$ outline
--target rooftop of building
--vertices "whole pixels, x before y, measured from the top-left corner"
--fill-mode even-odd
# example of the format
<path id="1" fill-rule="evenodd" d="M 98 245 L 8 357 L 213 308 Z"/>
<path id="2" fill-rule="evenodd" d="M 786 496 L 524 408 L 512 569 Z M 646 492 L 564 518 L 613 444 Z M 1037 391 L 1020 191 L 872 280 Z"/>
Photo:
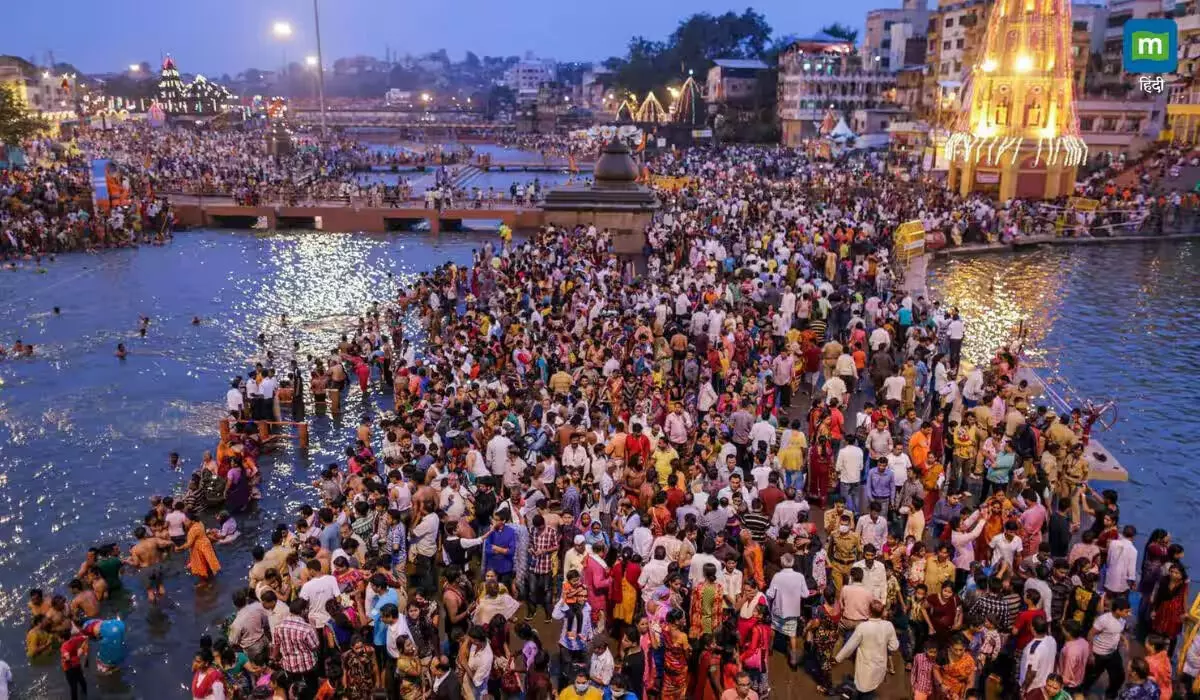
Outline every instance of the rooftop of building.
<path id="1" fill-rule="evenodd" d="M 753 59 L 718 58 L 713 61 L 716 65 L 725 68 L 750 69 L 766 70 L 769 66 L 761 60 Z"/>

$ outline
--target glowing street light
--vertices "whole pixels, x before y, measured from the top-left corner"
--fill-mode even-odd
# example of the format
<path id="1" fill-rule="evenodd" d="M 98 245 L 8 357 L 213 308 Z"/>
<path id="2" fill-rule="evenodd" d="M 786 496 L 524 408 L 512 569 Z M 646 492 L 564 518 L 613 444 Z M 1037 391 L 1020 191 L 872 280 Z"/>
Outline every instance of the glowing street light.
<path id="1" fill-rule="evenodd" d="M 272 32 L 275 37 L 281 39 L 285 39 L 290 38 L 293 34 L 293 29 L 290 23 L 285 21 L 275 21 L 272 27 Z"/>
<path id="2" fill-rule="evenodd" d="M 422 93 L 421 98 L 422 102 L 428 103 L 431 99 L 431 97 L 429 93 Z"/>
<path id="3" fill-rule="evenodd" d="M 308 67 L 313 68 L 319 65 L 319 60 L 315 55 L 310 55 L 306 57 L 305 62 Z"/>
<path id="4" fill-rule="evenodd" d="M 140 72 L 141 68 L 140 64 L 129 64 L 129 72 L 136 73 Z"/>

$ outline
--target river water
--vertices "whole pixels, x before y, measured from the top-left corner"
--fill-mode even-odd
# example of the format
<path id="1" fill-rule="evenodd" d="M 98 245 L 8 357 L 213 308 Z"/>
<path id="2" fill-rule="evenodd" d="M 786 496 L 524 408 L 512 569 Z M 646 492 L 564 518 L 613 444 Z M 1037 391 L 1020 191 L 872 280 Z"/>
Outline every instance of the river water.
<path id="1" fill-rule="evenodd" d="M 16 697 L 66 697 L 65 685 L 53 659 L 30 665 L 23 660 L 27 588 L 63 593 L 90 545 L 119 541 L 127 554 L 132 531 L 149 508 L 150 495 L 178 493 L 205 450 L 215 449 L 217 425 L 229 379 L 252 368 L 257 334 L 264 331 L 277 357 L 289 358 L 293 342 L 300 342 L 300 353 L 327 352 L 372 300 L 383 299 L 413 274 L 450 260 L 466 264 L 484 236 L 372 236 L 333 234 L 258 235 L 215 231 L 181 233 L 170 246 L 62 257 L 41 274 L 31 270 L 0 272 L 0 341 L 9 347 L 18 338 L 37 347 L 34 359 L 0 361 L 0 657 L 14 667 Z M 307 456 L 290 450 L 264 468 L 261 509 L 240 520 L 242 537 L 232 545 L 217 548 L 224 570 L 212 586 L 200 588 L 183 570 L 184 554 L 171 557 L 167 605 L 151 609 L 142 593 L 119 595 L 105 609 L 126 619 L 129 659 L 120 676 L 101 680 L 99 697 L 143 698 L 183 697 L 198 636 L 214 629 L 232 609 L 228 596 L 248 572 L 250 547 L 263 541 L 275 521 L 294 521 L 296 504 L 314 499 L 309 484 L 321 466 L 337 459 L 364 408 L 354 399 L 339 422 L 317 415 Z M 140 313 L 153 318 L 147 338 L 138 338 L 136 330 Z M 182 473 L 167 468 L 171 450 L 184 456 Z M 124 342 L 132 354 L 123 363 L 113 355 L 117 342 Z M 382 398 L 366 410 L 390 409 L 390 397 Z M 127 587 L 139 588 L 135 576 L 126 575 Z M 191 326 L 193 316 L 202 316 L 203 325 Z"/>
<path id="2" fill-rule="evenodd" d="M 62 593 L 90 545 L 117 541 L 127 548 L 152 495 L 177 493 L 205 449 L 214 449 L 221 402 L 229 378 L 250 368 L 258 349 L 253 338 L 262 331 L 278 357 L 287 358 L 297 340 L 302 354 L 326 351 L 359 311 L 420 271 L 447 261 L 466 263 L 484 236 L 355 236 L 325 233 L 262 235 L 211 231 L 183 233 L 168 247 L 63 256 L 42 274 L 27 270 L 0 273 L 0 340 L 9 346 L 18 337 L 37 346 L 35 359 L 0 360 L 0 657 L 14 666 L 16 698 L 65 697 L 65 688 L 54 661 L 24 662 L 25 593 L 32 585 Z M 1188 404 L 1200 352 L 1194 329 L 1200 318 L 1200 244 L 1167 244 L 1070 248 L 936 262 L 930 280 L 937 294 L 958 304 L 969 319 L 968 356 L 978 361 L 1025 321 L 1031 356 L 1081 397 L 1113 397 L 1120 401 L 1120 420 L 1101 439 L 1131 473 L 1131 482 L 1118 487 L 1127 517 L 1145 531 L 1160 525 L 1174 530 L 1196 562 L 1200 541 L 1179 525 L 1195 512 L 1200 479 L 1187 457 L 1200 453 L 1200 426 Z M 199 635 L 215 629 L 232 608 L 228 597 L 249 567 L 249 551 L 277 521 L 293 521 L 295 505 L 315 496 L 307 485 L 350 439 L 359 413 L 389 408 L 390 400 L 382 396 L 366 408 L 349 403 L 343 422 L 316 415 L 308 454 L 289 449 L 264 467 L 262 508 L 240 520 L 242 539 L 218 550 L 224 571 L 211 586 L 199 587 L 183 570 L 183 556 L 172 557 L 168 582 L 169 603 L 151 609 L 141 593 L 120 595 L 105 608 L 127 620 L 129 659 L 121 674 L 92 685 L 91 696 L 122 698 L 187 697 L 188 668 Z M 154 318 L 147 339 L 136 337 L 139 314 Z M 182 473 L 169 470 L 166 457 L 175 450 L 185 457 Z M 125 342 L 132 355 L 123 363 L 112 356 L 117 342 Z"/>
<path id="3" fill-rule="evenodd" d="M 1119 494 L 1124 520 L 1139 527 L 1139 546 L 1152 528 L 1164 527 L 1186 548 L 1189 568 L 1200 564 L 1200 537 L 1184 525 L 1200 508 L 1200 472 L 1190 460 L 1200 453 L 1200 424 L 1192 404 L 1200 355 L 1200 339 L 1195 332 L 1200 319 L 1200 241 L 1168 242 L 1049 248 L 1017 254 L 985 254 L 973 258 L 939 258 L 931 268 L 930 286 L 934 296 L 958 305 L 968 323 L 964 352 L 972 362 L 986 361 L 994 350 L 1024 327 L 1028 358 L 1052 387 L 1075 407 L 1085 400 L 1116 399 L 1119 418 L 1110 430 L 1096 435 L 1130 473 L 1130 482 L 1113 486 Z"/>

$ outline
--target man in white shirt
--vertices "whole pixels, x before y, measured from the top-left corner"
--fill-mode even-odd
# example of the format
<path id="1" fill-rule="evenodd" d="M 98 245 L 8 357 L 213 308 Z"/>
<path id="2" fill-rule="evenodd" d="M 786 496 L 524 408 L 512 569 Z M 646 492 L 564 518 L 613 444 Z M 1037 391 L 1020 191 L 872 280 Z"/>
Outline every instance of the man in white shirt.
<path id="1" fill-rule="evenodd" d="M 863 544 L 863 559 L 855 563 L 850 567 L 862 569 L 863 573 L 862 585 L 870 591 L 877 601 L 885 602 L 887 598 L 887 580 L 885 566 L 875 558 L 878 550 L 874 544 Z M 867 518 L 862 518 L 860 523 Z"/>
<path id="2" fill-rule="evenodd" d="M 894 408 L 899 407 L 903 396 L 903 391 L 906 385 L 906 381 L 901 374 L 901 368 L 897 367 L 892 375 L 883 380 L 883 386 L 885 401 Z"/>
<path id="3" fill-rule="evenodd" d="M 340 588 L 336 578 L 331 574 L 320 575 L 320 564 L 314 559 L 308 562 L 307 567 L 313 577 L 302 586 L 299 592 L 299 597 L 309 602 L 308 617 L 311 624 L 318 629 L 323 629 L 326 624 L 331 619 L 326 610 L 326 602 L 340 595 Z"/>
<path id="4" fill-rule="evenodd" d="M 1021 538 L 1017 536 L 1018 524 L 1013 520 L 1005 524 L 1003 533 L 994 536 L 989 543 L 992 553 L 993 577 L 999 578 L 1008 573 L 1012 573 L 1016 557 L 1022 552 L 1023 546 Z"/>
<path id="5" fill-rule="evenodd" d="M 661 586 L 669 574 L 669 566 L 665 547 L 659 546 L 654 548 L 654 556 L 643 568 L 638 580 L 638 584 L 643 592 L 643 600 L 648 602 L 657 588 Z"/>
<path id="6" fill-rule="evenodd" d="M 859 496 L 858 492 L 861 481 L 864 461 L 864 455 L 862 449 L 855 444 L 853 440 L 848 440 L 846 444 L 839 450 L 835 465 L 835 473 L 838 479 L 840 491 L 847 508 L 855 512 L 860 512 L 858 502 Z"/>
<path id="7" fill-rule="evenodd" d="M 601 639 L 593 641 L 589 667 L 589 677 L 596 686 L 602 688 L 608 686 L 612 678 L 615 668 L 614 659 L 605 641 Z"/>
<path id="8" fill-rule="evenodd" d="M 780 529 L 787 526 L 793 527 L 800 522 L 807 519 L 810 508 L 802 489 L 798 489 L 794 499 L 782 501 L 777 504 L 773 514 L 771 523 L 773 527 Z"/>
<path id="9" fill-rule="evenodd" d="M 795 562 L 792 553 L 785 553 L 780 557 L 781 570 L 772 577 L 766 595 L 771 604 L 771 612 L 782 621 L 781 633 L 789 638 L 790 657 L 789 662 L 796 662 L 800 643 L 803 638 L 802 614 L 804 601 L 810 595 L 804 574 L 793 569 Z"/>
<path id="10" fill-rule="evenodd" d="M 1137 550 L 1132 540 L 1136 535 L 1136 527 L 1127 524 L 1118 538 L 1109 543 L 1107 551 L 1107 563 L 1104 584 L 1108 596 L 1125 595 L 1136 583 L 1137 571 Z"/>
<path id="11" fill-rule="evenodd" d="M 236 412 L 240 417 L 244 404 L 244 398 L 238 386 L 238 380 L 233 380 L 231 388 L 227 391 L 226 398 L 226 409 L 230 412 Z"/>
<path id="12" fill-rule="evenodd" d="M 911 460 L 904 448 L 903 444 L 897 442 L 893 444 L 891 451 L 886 456 L 889 467 L 893 474 L 894 483 L 897 491 L 900 491 L 907 481 L 909 472 L 912 467 Z"/>
<path id="13" fill-rule="evenodd" d="M 1124 636 L 1125 627 L 1131 611 L 1127 597 L 1119 596 L 1113 600 L 1111 610 L 1101 615 L 1096 619 L 1088 636 L 1092 651 L 1093 663 L 1089 666 L 1079 690 L 1084 697 L 1101 675 L 1108 674 L 1108 686 L 1118 688 L 1123 685 L 1125 677 L 1124 663 L 1120 652 L 1122 644 L 1126 643 Z"/>
<path id="14" fill-rule="evenodd" d="M 750 445 L 753 450 L 759 450 L 759 443 L 764 443 L 769 450 L 775 447 L 777 434 L 774 426 L 767 421 L 765 417 L 760 417 L 758 421 L 753 424 L 749 432 L 750 440 Z"/>
<path id="15" fill-rule="evenodd" d="M 864 547 L 870 545 L 874 547 L 876 551 L 881 551 L 886 543 L 888 520 L 881 516 L 881 504 L 872 502 L 868 514 L 857 521 L 855 528 Z"/>
<path id="16" fill-rule="evenodd" d="M 1058 652 L 1056 640 L 1047 635 L 1048 625 L 1046 618 L 1039 617 L 1032 619 L 1033 640 L 1028 643 L 1022 651 L 1019 669 L 1019 680 L 1021 691 L 1021 697 L 1029 697 L 1031 691 L 1044 687 L 1050 674 L 1054 672 Z"/>

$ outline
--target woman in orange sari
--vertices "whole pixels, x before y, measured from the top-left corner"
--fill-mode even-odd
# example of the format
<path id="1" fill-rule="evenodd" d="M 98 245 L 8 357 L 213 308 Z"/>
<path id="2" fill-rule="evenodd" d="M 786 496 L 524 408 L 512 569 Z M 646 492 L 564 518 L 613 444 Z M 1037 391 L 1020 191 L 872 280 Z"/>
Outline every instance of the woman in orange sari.
<path id="1" fill-rule="evenodd" d="M 982 507 L 986 519 L 984 527 L 974 546 L 976 561 L 987 563 L 991 560 L 990 542 L 997 535 L 1003 533 L 1005 523 L 1011 512 L 1011 507 L 1002 493 L 995 493 Z"/>
<path id="2" fill-rule="evenodd" d="M 191 522 L 186 538 L 185 544 L 176 548 L 178 552 L 186 549 L 191 550 L 187 567 L 192 574 L 204 580 L 214 577 L 220 570 L 220 564 L 203 523 L 189 514 Z"/>
<path id="3" fill-rule="evenodd" d="M 673 609 L 668 612 L 663 633 L 663 643 L 664 647 L 663 662 L 664 670 L 660 700 L 686 700 L 688 687 L 689 665 L 691 649 L 688 637 L 680 628 L 684 623 L 684 615 L 681 610 Z"/>
<path id="4" fill-rule="evenodd" d="M 956 634 L 949 645 L 946 663 L 934 667 L 935 699 L 940 700 L 961 700 L 965 698 L 967 689 L 975 686 L 977 669 L 975 661 L 971 655 L 966 652 L 966 639 L 962 634 Z"/>

